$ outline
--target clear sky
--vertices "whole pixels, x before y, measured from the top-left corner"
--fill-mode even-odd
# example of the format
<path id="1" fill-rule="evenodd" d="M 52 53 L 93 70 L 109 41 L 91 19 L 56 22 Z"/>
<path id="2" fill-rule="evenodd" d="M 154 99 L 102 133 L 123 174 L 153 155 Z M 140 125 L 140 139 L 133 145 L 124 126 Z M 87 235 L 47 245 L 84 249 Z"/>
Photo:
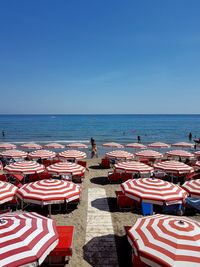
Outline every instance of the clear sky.
<path id="1" fill-rule="evenodd" d="M 70 0 L 0 0 L 0 90 L 1 94 L 0 109 L 0 114 L 27 113 L 75 114 L 118 113 L 200 113 L 200 0 L 194 0 Z"/>

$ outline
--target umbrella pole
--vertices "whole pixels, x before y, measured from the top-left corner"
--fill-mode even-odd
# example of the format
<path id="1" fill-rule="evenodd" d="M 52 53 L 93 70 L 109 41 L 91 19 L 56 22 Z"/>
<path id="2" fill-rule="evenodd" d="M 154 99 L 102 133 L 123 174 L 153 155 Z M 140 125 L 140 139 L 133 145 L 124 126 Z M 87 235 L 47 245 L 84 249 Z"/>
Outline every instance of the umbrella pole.
<path id="1" fill-rule="evenodd" d="M 51 204 L 48 205 L 49 216 L 51 219 Z"/>

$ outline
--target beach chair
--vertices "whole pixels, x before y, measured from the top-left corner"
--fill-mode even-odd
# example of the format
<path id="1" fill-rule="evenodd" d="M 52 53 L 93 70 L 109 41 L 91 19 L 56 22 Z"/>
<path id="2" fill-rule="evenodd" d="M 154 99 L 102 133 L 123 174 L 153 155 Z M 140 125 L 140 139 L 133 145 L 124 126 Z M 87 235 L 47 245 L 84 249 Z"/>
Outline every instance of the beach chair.
<path id="1" fill-rule="evenodd" d="M 0 177 L 0 181 L 7 181 L 6 175 L 5 174 L 1 174 Z"/>
<path id="2" fill-rule="evenodd" d="M 116 196 L 117 200 L 117 205 L 120 211 L 121 210 L 129 210 L 133 209 L 133 208 L 135 201 L 133 199 L 129 198 L 126 196 L 125 195 L 122 191 L 115 191 Z"/>
<path id="3" fill-rule="evenodd" d="M 106 158 L 102 158 L 101 162 L 100 166 L 101 164 L 101 168 L 106 169 L 111 167 L 110 164 L 110 160 Z"/>
<path id="4" fill-rule="evenodd" d="M 86 168 L 87 168 L 87 162 L 85 161 L 79 161 L 81 160 L 77 161 L 77 165 L 78 164 Z"/>
<path id="5" fill-rule="evenodd" d="M 120 173 L 112 172 L 108 172 L 108 179 L 110 183 L 119 183 L 121 180 L 121 174 Z"/>
<path id="6" fill-rule="evenodd" d="M 84 173 L 80 173 L 82 174 L 72 176 L 72 182 L 77 183 L 82 183 L 83 179 L 84 179 L 85 175 Z"/>
<path id="7" fill-rule="evenodd" d="M 133 178 L 133 174 L 131 173 L 122 173 L 121 176 L 121 181 L 124 182 L 128 180 Z"/>
<path id="8" fill-rule="evenodd" d="M 73 240 L 74 230 L 74 226 L 56 226 L 59 238 L 59 241 L 57 245 L 54 249 L 55 250 L 51 251 L 47 259 L 46 258 L 46 263 L 48 263 L 48 266 L 53 267 L 61 266 L 65 266 L 65 264 L 69 262 L 70 258 L 72 257 L 73 251 Z"/>

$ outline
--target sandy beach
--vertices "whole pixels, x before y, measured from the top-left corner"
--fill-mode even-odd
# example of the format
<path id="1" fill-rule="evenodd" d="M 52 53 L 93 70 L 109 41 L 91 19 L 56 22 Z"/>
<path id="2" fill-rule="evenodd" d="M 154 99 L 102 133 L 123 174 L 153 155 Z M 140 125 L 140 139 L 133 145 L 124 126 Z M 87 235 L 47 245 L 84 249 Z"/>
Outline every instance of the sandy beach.
<path id="1" fill-rule="evenodd" d="M 53 214 L 52 216 L 56 221 L 58 225 L 75 225 L 75 230 L 73 242 L 73 255 L 69 262 L 66 266 L 74 267 L 81 266 L 105 266 L 98 262 L 100 257 L 104 258 L 109 255 L 110 251 L 106 249 L 106 247 L 104 251 L 98 251 L 98 255 L 93 252 L 92 258 L 88 258 L 87 255 L 88 249 L 90 250 L 93 245 L 92 240 L 96 238 L 93 238 L 90 242 L 86 242 L 87 219 L 88 201 L 88 191 L 92 189 L 103 189 L 105 190 L 109 207 L 110 210 L 105 212 L 109 213 L 112 219 L 112 223 L 114 232 L 114 237 L 116 245 L 118 262 L 118 266 L 131 266 L 131 260 L 130 247 L 126 238 L 124 227 L 126 225 L 133 225 L 136 219 L 142 216 L 142 215 L 135 213 L 131 211 L 119 211 L 117 207 L 115 192 L 117 190 L 120 188 L 120 184 L 110 184 L 107 179 L 107 173 L 112 169 L 103 169 L 99 168 L 100 158 L 95 158 L 93 159 L 88 159 L 87 161 L 88 171 L 86 171 L 84 180 L 82 183 L 82 191 L 80 204 L 74 209 L 70 210 L 64 214 Z M 195 215 L 190 218 L 200 221 L 200 216 Z M 96 242 L 98 239 L 101 243 L 101 236 L 98 236 Z M 117 266 L 109 264 L 106 266 Z"/>

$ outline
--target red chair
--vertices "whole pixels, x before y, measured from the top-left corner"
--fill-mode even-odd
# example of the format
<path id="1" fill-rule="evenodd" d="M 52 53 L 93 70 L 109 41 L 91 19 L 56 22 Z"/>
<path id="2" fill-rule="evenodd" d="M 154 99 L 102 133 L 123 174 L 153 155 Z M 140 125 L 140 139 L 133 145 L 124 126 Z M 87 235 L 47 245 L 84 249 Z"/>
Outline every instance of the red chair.
<path id="1" fill-rule="evenodd" d="M 131 173 L 122 173 L 121 176 L 121 181 L 124 182 L 128 180 L 133 178 L 133 174 Z"/>
<path id="2" fill-rule="evenodd" d="M 87 168 L 87 162 L 85 161 L 77 161 L 77 165 L 78 164 L 86 168 Z"/>
<path id="3" fill-rule="evenodd" d="M 128 209 L 128 210 L 132 209 L 134 204 L 135 204 L 135 201 L 133 199 L 129 198 L 126 196 L 125 195 L 122 191 L 115 191 L 115 192 L 117 199 L 117 205 L 120 210 L 123 210 Z"/>
<path id="4" fill-rule="evenodd" d="M 108 172 L 108 179 L 110 183 L 119 183 L 121 179 L 121 174 L 119 173 L 114 172 L 110 172 L 109 174 Z"/>
<path id="5" fill-rule="evenodd" d="M 57 245 L 54 249 L 55 250 L 51 251 L 49 255 L 47 260 L 48 262 L 48 266 L 64 266 L 64 264 L 68 263 L 69 260 L 73 253 L 73 240 L 74 230 L 74 226 L 56 226 L 59 238 L 59 241 Z"/>
<path id="6" fill-rule="evenodd" d="M 101 163 L 101 167 L 105 169 L 112 167 L 110 165 L 110 160 L 106 158 L 102 158 Z"/>
<path id="7" fill-rule="evenodd" d="M 0 177 L 0 181 L 7 181 L 6 175 L 5 174 L 1 174 Z"/>

